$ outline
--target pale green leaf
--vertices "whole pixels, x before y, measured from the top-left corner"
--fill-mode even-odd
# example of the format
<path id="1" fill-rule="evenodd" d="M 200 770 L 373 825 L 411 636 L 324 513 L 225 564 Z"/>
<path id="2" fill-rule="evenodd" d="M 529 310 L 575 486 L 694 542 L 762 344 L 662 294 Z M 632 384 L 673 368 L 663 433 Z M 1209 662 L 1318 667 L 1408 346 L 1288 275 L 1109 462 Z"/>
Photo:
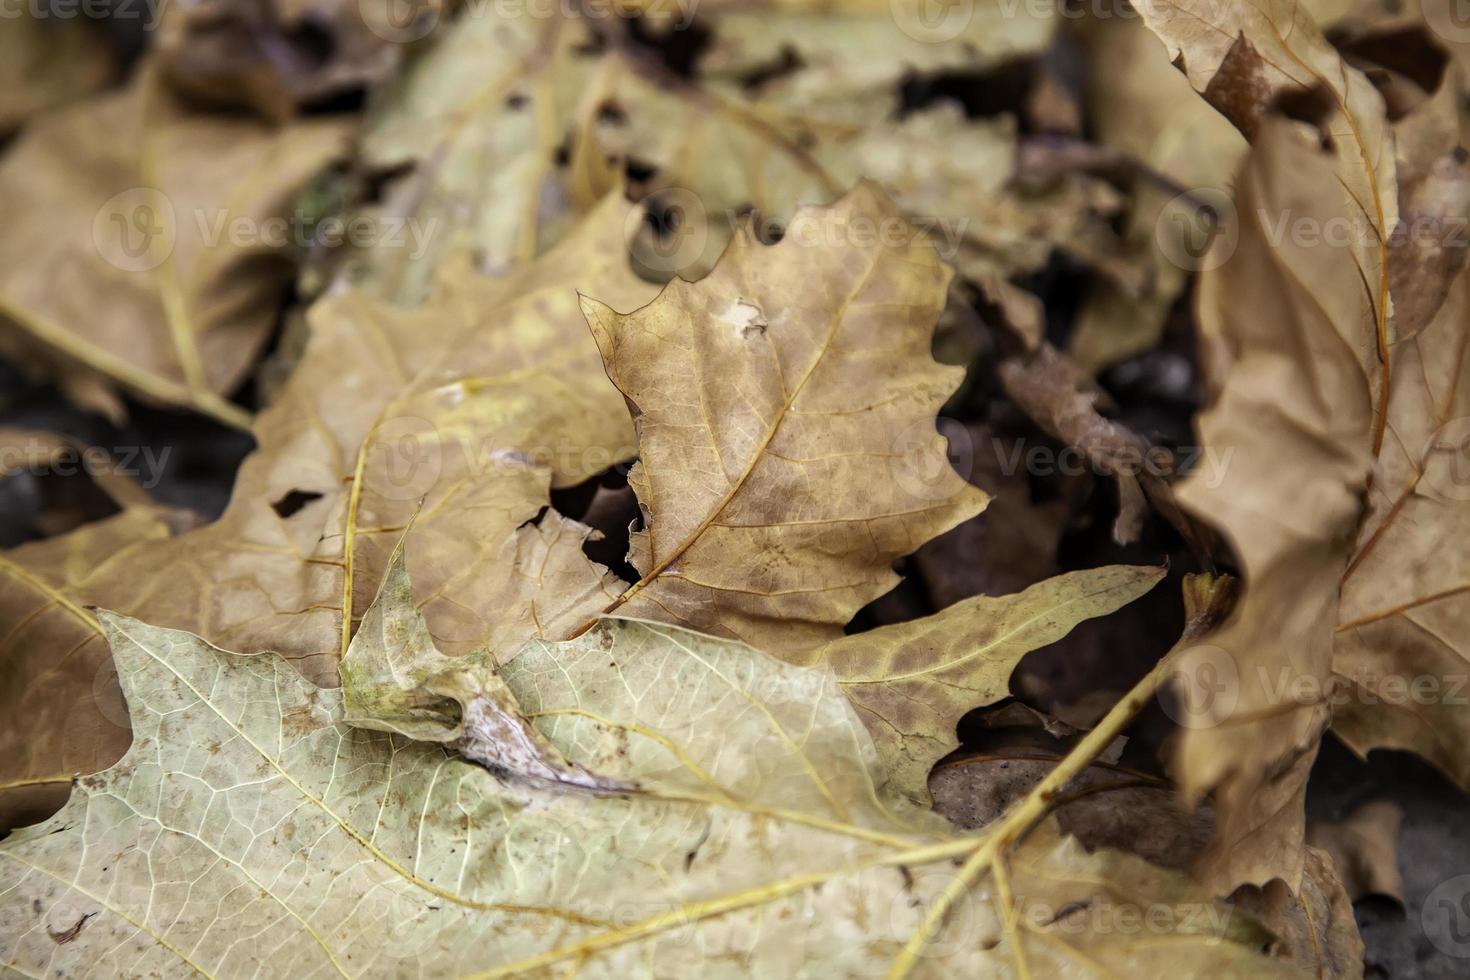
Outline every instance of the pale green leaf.
<path id="1" fill-rule="evenodd" d="M 542 976 L 868 976 L 881 975 L 956 869 L 950 859 L 974 850 L 977 840 L 895 820 L 876 791 L 874 748 L 829 673 L 782 664 L 737 644 L 644 624 L 607 622 L 565 645 L 534 644 L 504 669 L 504 679 L 527 715 L 573 762 L 642 787 L 621 797 L 508 783 L 434 745 L 346 725 L 340 692 L 315 688 L 278 657 L 229 655 L 195 637 L 103 613 L 133 719 L 134 744 L 113 769 L 81 780 L 58 816 L 0 843 L 0 961 L 22 975 L 70 974 L 98 967 L 128 976 Z M 1268 938 L 1251 920 L 1212 901 L 1186 879 L 1119 854 L 1087 854 L 1043 829 L 1015 853 L 1012 873 L 1027 962 L 1045 975 L 1094 976 L 1131 970 L 1159 976 L 1185 962 L 1216 977 L 1285 975 L 1285 968 L 1255 951 Z M 955 906 L 952 930 L 935 938 L 915 972 L 926 977 L 1014 975 L 1014 953 L 982 888 Z M 1080 925 L 1069 909 L 1160 908 L 1171 924 L 1168 934 Z"/>

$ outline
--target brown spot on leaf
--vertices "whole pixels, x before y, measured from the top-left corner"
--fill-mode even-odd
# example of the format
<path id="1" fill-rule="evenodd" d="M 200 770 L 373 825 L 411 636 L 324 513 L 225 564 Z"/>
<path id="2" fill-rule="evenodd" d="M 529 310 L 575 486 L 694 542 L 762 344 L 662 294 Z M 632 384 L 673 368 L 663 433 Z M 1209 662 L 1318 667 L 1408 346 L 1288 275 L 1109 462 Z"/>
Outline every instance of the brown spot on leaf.
<path id="1" fill-rule="evenodd" d="M 57 945 L 69 943 L 76 939 L 87 922 L 98 913 L 93 912 L 82 915 L 70 928 L 59 932 L 47 928 L 47 934 Z"/>
<path id="2" fill-rule="evenodd" d="M 1241 34 L 1231 46 L 1217 71 L 1203 93 L 1206 100 L 1213 105 L 1246 135 L 1248 139 L 1253 139 L 1262 113 L 1272 96 L 1272 89 L 1266 75 L 1265 63 L 1253 45 Z"/>

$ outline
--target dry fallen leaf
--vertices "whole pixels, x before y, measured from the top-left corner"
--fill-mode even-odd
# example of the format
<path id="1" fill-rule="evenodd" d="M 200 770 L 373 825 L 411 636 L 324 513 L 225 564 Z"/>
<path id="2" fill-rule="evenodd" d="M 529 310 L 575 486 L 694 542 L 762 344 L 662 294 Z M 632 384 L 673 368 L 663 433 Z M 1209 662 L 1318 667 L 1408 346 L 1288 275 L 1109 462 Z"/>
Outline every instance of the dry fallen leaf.
<path id="1" fill-rule="evenodd" d="M 976 596 L 926 618 L 845 637 L 801 653 L 782 655 L 787 662 L 829 670 L 858 711 L 874 741 L 885 778 L 879 788 L 885 797 L 929 809 L 927 778 L 934 763 L 958 746 L 954 730 L 964 712 L 1005 698 L 1010 673 L 1025 653 L 1061 638 L 1083 619 L 1105 615 L 1151 589 L 1163 577 L 1162 569 L 1116 566 L 1057 576 L 1016 595 L 997 597 Z M 465 756 L 481 762 L 492 749 L 468 730 L 469 705 L 476 695 L 496 701 L 497 664 L 511 660 L 518 651 L 479 650 L 451 659 L 443 656 L 415 605 L 399 542 L 380 589 L 342 664 L 349 722 L 367 715 L 410 737 L 453 744 Z M 401 688 L 417 693 L 404 698 Z"/>
<path id="2" fill-rule="evenodd" d="M 87 596 L 127 565 L 131 555 L 169 537 L 170 527 L 159 513 L 136 507 L 67 535 L 27 544 L 0 555 L 0 577 L 4 582 L 0 611 L 9 627 L 0 650 L 0 716 L 7 720 L 0 728 L 0 832 L 32 822 L 54 811 L 66 798 L 74 775 L 96 772 L 116 762 L 129 743 L 127 715 L 118 690 L 114 669 L 96 618 L 84 606 Z"/>
<path id="3" fill-rule="evenodd" d="M 1215 638 L 1197 662 L 1201 668 L 1225 651 L 1239 670 L 1239 702 L 1205 713 L 1223 728 L 1185 733 L 1179 769 L 1188 786 L 1222 785 L 1222 838 L 1213 864 L 1219 883 L 1264 880 L 1296 865 L 1302 834 L 1301 793 L 1319 733 L 1331 712 L 1337 732 L 1360 752 L 1382 745 L 1413 749 L 1464 781 L 1467 768 L 1458 741 L 1445 737 L 1465 722 L 1453 690 L 1462 684 L 1465 657 L 1452 638 L 1463 616 L 1464 580 L 1458 552 L 1436 546 L 1464 535 L 1458 438 L 1465 360 L 1463 248 L 1444 248 L 1443 228 L 1463 225 L 1469 184 L 1459 153 L 1433 150 L 1422 131 L 1406 144 L 1402 210 L 1407 224 L 1389 259 L 1403 302 L 1396 314 L 1397 340 L 1374 355 L 1382 308 L 1363 287 L 1360 237 L 1309 239 L 1281 221 L 1357 227 L 1355 205 L 1335 206 L 1309 184 L 1328 181 L 1323 155 L 1298 148 L 1274 164 L 1268 158 L 1248 167 L 1238 202 L 1241 241 L 1223 267 L 1202 277 L 1201 326 L 1225 390 L 1202 426 L 1206 448 L 1237 454 L 1226 482 L 1212 491 L 1196 479 L 1181 487 L 1180 499 L 1225 527 L 1247 569 L 1248 591 L 1235 631 Z M 1290 345 L 1250 325 L 1239 298 L 1247 282 L 1257 295 L 1278 269 L 1290 276 L 1261 306 L 1276 311 L 1296 307 Z M 1257 158 L 1284 152 L 1263 143 L 1268 136 L 1284 147 L 1284 123 L 1267 123 L 1258 139 Z M 1338 142 L 1337 158 L 1352 154 L 1353 144 Z M 1289 399 L 1292 391 L 1312 393 L 1312 401 Z M 1259 425 L 1264 410 L 1275 419 L 1269 427 Z M 1282 500 L 1298 506 L 1284 517 Z M 1255 764 L 1240 754 L 1249 745 Z"/>
<path id="4" fill-rule="evenodd" d="M 1280 877 L 1294 890 L 1300 881 L 1304 783 L 1329 713 L 1333 627 L 1337 620 L 1338 581 L 1347 563 L 1369 469 L 1374 409 L 1362 351 L 1371 351 L 1375 316 L 1361 285 L 1356 257 L 1344 246 L 1271 239 L 1268 222 L 1285 213 L 1325 223 L 1349 214 L 1333 179 L 1333 159 L 1287 119 L 1267 119 L 1237 181 L 1238 241 L 1231 256 L 1201 277 L 1198 299 L 1201 331 L 1225 386 L 1198 424 L 1205 452 L 1230 455 L 1227 467 L 1199 469 L 1176 489 L 1180 503 L 1222 530 L 1242 564 L 1246 592 L 1229 623 L 1180 660 L 1186 721 L 1173 767 L 1187 798 L 1215 790 L 1218 838 L 1201 873 L 1222 892 Z"/>
<path id="5" fill-rule="evenodd" d="M 1163 578 L 1163 569 L 1114 566 L 1058 575 L 1011 596 L 971 596 L 929 617 L 843 637 L 802 653 L 781 655 L 795 663 L 824 665 L 831 669 L 868 727 L 890 779 L 891 791 L 928 806 L 928 774 L 935 763 L 960 745 L 954 729 L 965 712 L 1007 697 L 1010 674 L 1025 653 L 1061 639 L 1081 620 L 1107 614 L 1147 592 Z"/>
<path id="6" fill-rule="evenodd" d="M 113 81 L 118 71 L 117 57 L 97 25 L 85 17 L 39 17 L 35 6 L 21 6 L 6 11 L 7 30 L 0 34 L 0 108 L 0 136 L 9 135 L 35 114 L 93 93 Z M 58 63 L 68 66 L 66 71 L 53 70 Z"/>
<path id="7" fill-rule="evenodd" d="M 277 300 L 291 277 L 289 200 L 310 175 L 346 148 L 341 121 L 319 120 L 278 128 L 241 118 L 210 116 L 189 109 L 163 89 L 150 65 L 143 65 L 128 88 L 68 108 L 30 125 L 0 165 L 0 202 L 13 228 L 0 255 L 0 349 L 46 364 L 84 405 L 119 419 L 123 413 L 116 387 L 146 398 L 196 409 L 230 425 L 246 427 L 249 414 L 224 398 L 240 385 L 274 324 Z M 66 290 L 52 287 L 58 277 L 71 283 Z"/>
<path id="8" fill-rule="evenodd" d="M 1392 342 L 1389 243 L 1398 215 L 1394 136 L 1385 114 L 1383 99 L 1364 75 L 1348 65 L 1327 40 L 1299 0 L 1244 0 L 1238 3 L 1216 3 L 1211 0 L 1141 0 L 1136 6 L 1145 24 L 1164 41 L 1171 57 L 1197 91 L 1255 142 L 1273 104 L 1319 103 L 1303 107 L 1310 114 L 1320 113 L 1324 141 L 1332 142 L 1334 180 L 1346 202 L 1341 217 L 1349 223 L 1348 243 L 1360 293 L 1370 309 L 1373 333 L 1365 339 L 1356 333 L 1343 338 L 1356 344 L 1357 357 L 1371 370 L 1375 413 L 1373 451 L 1383 443 L 1389 382 L 1389 347 Z"/>
<path id="9" fill-rule="evenodd" d="M 1343 881 L 1349 898 L 1354 901 L 1367 896 L 1384 896 L 1404 905 L 1404 884 L 1397 865 L 1398 837 L 1403 815 L 1403 809 L 1389 800 L 1377 800 L 1362 805 L 1339 822 L 1316 821 L 1308 828 L 1308 840 L 1311 845 L 1327 854 Z"/>
<path id="10" fill-rule="evenodd" d="M 712 274 L 694 285 L 675 279 L 651 305 L 626 316 L 590 299 L 583 306 L 612 378 L 628 401 L 638 432 L 640 461 L 629 475 L 644 516 L 644 528 L 632 536 L 629 561 L 643 576 L 605 611 L 664 621 L 732 637 L 773 652 L 804 649 L 833 638 L 859 608 L 897 583 L 890 563 L 984 507 L 986 497 L 951 470 L 933 418 L 962 372 L 936 363 L 928 352 L 933 328 L 944 305 L 950 274 L 926 239 L 878 188 L 864 183 L 830 208 L 800 210 L 780 244 L 763 247 L 748 230 L 737 236 Z"/>
<path id="11" fill-rule="evenodd" d="M 501 779 L 432 745 L 346 724 L 340 692 L 317 690 L 276 657 L 235 657 L 190 636 L 104 613 L 137 736 L 127 756 L 111 770 L 81 781 L 66 808 L 50 821 L 0 842 L 9 884 L 0 899 L 0 951 L 26 973 L 93 962 L 104 950 L 114 968 L 131 973 L 233 977 L 259 971 L 260 946 L 238 942 L 238 925 L 269 930 L 272 971 L 386 975 L 409 967 L 437 975 L 519 976 L 574 965 L 586 975 L 617 976 L 698 968 L 736 956 L 741 974 L 878 976 L 938 905 L 954 907 L 945 886 L 963 882 L 948 859 L 975 851 L 985 838 L 947 835 L 936 817 L 897 821 L 876 791 L 873 747 L 829 674 L 782 664 L 747 648 L 665 627 L 609 622 L 562 646 L 533 644 L 502 671 L 521 712 L 573 763 L 640 787 L 624 795 L 541 790 Z M 1269 934 L 1177 875 L 1120 853 L 1090 853 L 1044 827 L 1019 847 L 1009 864 L 1007 903 L 964 887 L 960 932 L 924 945 L 913 975 L 931 977 L 1036 969 L 1046 975 L 1103 968 L 1162 974 L 1186 962 L 1222 977 L 1292 976 L 1290 968 L 1257 952 Z M 1069 913 L 1088 907 L 1165 913 L 1168 941 Z"/>
<path id="12" fill-rule="evenodd" d="M 38 757 L 34 767 L 47 773 L 97 770 L 127 747 L 127 729 L 98 719 L 108 693 L 93 694 L 94 677 L 109 669 L 104 647 L 92 640 L 58 665 L 52 657 L 57 644 L 75 646 L 78 627 L 68 609 L 98 603 L 147 614 L 249 652 L 273 648 L 311 679 L 333 684 L 353 626 L 371 601 L 400 530 L 421 506 L 409 566 L 429 596 L 424 609 L 440 646 L 456 654 L 487 644 L 505 651 L 533 636 L 563 636 L 616 597 L 616 587 L 580 550 L 588 529 L 545 510 L 551 484 L 616 462 L 631 450 L 631 427 L 620 398 L 604 374 L 576 298 L 579 286 L 632 306 L 657 289 L 636 279 L 619 247 L 628 206 L 614 197 L 546 259 L 502 280 L 482 281 L 468 268 L 446 278 L 440 300 L 418 311 L 399 311 L 357 293 L 329 297 L 313 312 L 313 339 L 284 392 L 256 421 L 257 450 L 243 464 L 231 503 L 219 521 L 173 540 L 105 535 L 103 524 L 45 544 L 118 552 L 81 578 L 57 580 L 23 548 L 11 564 L 27 584 L 16 597 L 40 612 L 13 638 L 7 667 L 16 678 L 45 674 L 55 693 L 36 695 L 29 683 L 5 686 L 37 757 L 50 756 L 65 735 L 62 724 L 104 731 L 87 762 Z M 565 392 L 560 412 L 542 411 L 538 397 L 553 376 L 585 407 L 577 414 Z"/>
<path id="13" fill-rule="evenodd" d="M 1390 434 L 1376 460 L 1368 502 L 1370 507 L 1342 581 L 1342 600 L 1332 666 L 1350 687 L 1333 712 L 1337 733 L 1360 754 L 1381 745 L 1412 750 L 1432 761 L 1463 785 L 1470 781 L 1470 758 L 1463 736 L 1468 726 L 1465 622 L 1470 603 L 1470 563 L 1459 543 L 1470 533 L 1470 330 L 1466 315 L 1470 294 L 1470 277 L 1461 272 L 1440 310 L 1419 332 L 1394 347 L 1388 422 Z"/>

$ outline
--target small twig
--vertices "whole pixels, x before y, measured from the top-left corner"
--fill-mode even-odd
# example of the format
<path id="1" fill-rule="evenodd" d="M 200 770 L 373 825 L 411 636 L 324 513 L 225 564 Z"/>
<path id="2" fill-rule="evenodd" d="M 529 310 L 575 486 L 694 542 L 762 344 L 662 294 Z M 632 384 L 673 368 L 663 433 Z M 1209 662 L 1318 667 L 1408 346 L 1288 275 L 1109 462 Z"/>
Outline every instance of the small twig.
<path id="1" fill-rule="evenodd" d="M 1181 639 L 1098 723 L 1035 788 L 976 842 L 975 850 L 929 908 L 921 924 L 895 960 L 888 974 L 889 980 L 902 980 L 910 974 L 930 940 L 942 927 L 954 905 L 986 870 L 992 870 L 1002 855 L 1043 819 L 1064 787 L 1098 758 L 1144 709 L 1173 674 L 1176 657 L 1198 637 L 1212 630 L 1227 614 L 1234 597 L 1233 581 L 1227 578 L 1212 579 L 1207 576 L 1189 576 L 1185 581 L 1184 590 L 1189 619 Z"/>

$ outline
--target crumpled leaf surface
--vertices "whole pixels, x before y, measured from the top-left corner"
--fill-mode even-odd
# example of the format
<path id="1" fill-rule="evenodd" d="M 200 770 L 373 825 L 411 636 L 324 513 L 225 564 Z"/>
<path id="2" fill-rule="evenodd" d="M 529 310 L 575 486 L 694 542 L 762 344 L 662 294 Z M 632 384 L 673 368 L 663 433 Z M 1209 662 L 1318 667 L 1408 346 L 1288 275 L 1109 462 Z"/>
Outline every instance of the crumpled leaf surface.
<path id="1" fill-rule="evenodd" d="M 1081 620 L 1107 614 L 1151 589 L 1165 574 L 1161 568 L 1112 566 L 1056 576 L 1013 596 L 973 596 L 929 617 L 846 636 L 810 650 L 781 655 L 787 662 L 831 671 L 863 720 L 875 744 L 885 780 L 880 789 L 885 796 L 929 810 L 928 776 L 933 765 L 959 745 L 954 729 L 965 712 L 1005 698 L 1011 670 L 1027 652 L 1060 639 Z M 469 725 L 475 698 L 498 700 L 498 665 L 513 658 L 518 650 L 499 656 L 485 648 L 451 659 L 442 655 L 416 606 L 401 552 L 410 532 L 395 550 L 382 586 L 341 664 L 349 722 L 372 718 L 372 726 L 454 746 L 463 754 L 480 761 L 500 751 Z M 497 740 L 511 745 L 528 741 L 519 737 Z"/>
<path id="2" fill-rule="evenodd" d="M 321 119 L 277 128 L 244 118 L 220 117 L 191 111 L 161 87 L 151 66 L 144 64 L 129 87 L 67 108 L 30 125 L 0 164 L 0 204 L 12 224 L 0 262 L 0 348 L 49 365 L 75 399 L 118 420 L 123 412 L 115 387 L 162 402 L 187 406 L 239 427 L 248 426 L 248 414 L 223 398 L 241 383 L 275 323 L 277 298 L 293 273 L 285 248 L 269 242 L 262 221 L 287 216 L 289 201 L 311 174 L 345 149 L 346 130 L 341 120 Z"/>
<path id="3" fill-rule="evenodd" d="M 67 602 L 139 611 L 246 651 L 276 650 L 313 680 L 331 684 L 351 634 L 344 607 L 357 619 L 368 607 L 402 527 L 419 512 L 407 564 L 425 592 L 424 610 L 440 648 L 458 654 L 486 645 L 504 652 L 535 635 L 564 636 L 616 597 L 617 589 L 580 550 L 588 529 L 545 509 L 551 483 L 576 480 L 631 453 L 631 426 L 618 394 L 607 379 L 577 303 L 579 287 L 632 307 L 656 290 L 635 277 L 618 243 L 628 206 L 613 198 L 556 251 L 511 277 L 485 282 L 471 269 L 445 279 L 440 300 L 418 311 L 397 311 L 357 292 L 330 297 L 314 310 L 310 347 L 282 395 L 260 415 L 254 430 L 260 448 L 243 463 L 231 503 L 219 521 L 167 542 L 138 535 L 107 539 L 113 558 L 76 579 L 53 582 Z M 105 648 L 93 641 L 58 663 L 53 651 L 74 646 L 76 626 L 62 605 L 47 605 L 13 640 L 7 669 L 50 676 L 72 724 L 85 730 L 103 723 L 87 716 L 95 675 L 107 669 Z M 36 752 L 66 736 L 52 730 L 51 709 L 9 685 Z M 108 737 L 91 760 L 104 766 L 127 746 L 126 727 L 104 725 Z M 549 376 L 565 387 L 558 412 L 542 412 L 538 394 Z M 53 759 L 41 766 L 47 773 L 96 770 L 96 766 Z M 51 581 L 45 565 L 30 569 L 30 550 L 15 555 L 17 567 Z M 58 538 L 55 548 L 91 546 Z"/>
<path id="4" fill-rule="evenodd" d="M 1388 349 L 1392 339 L 1389 291 L 1389 241 L 1399 215 L 1394 136 L 1386 117 L 1383 99 L 1363 73 L 1349 66 L 1314 23 L 1310 11 L 1297 0 L 1244 0 L 1238 3 L 1217 3 L 1212 0 L 1140 0 L 1136 7 L 1145 24 L 1164 41 L 1172 59 L 1202 95 L 1254 142 L 1271 104 L 1282 99 L 1300 99 L 1315 91 L 1325 97 L 1326 117 L 1317 121 L 1335 148 L 1334 179 L 1345 199 L 1351 252 L 1363 299 L 1371 308 L 1373 332 L 1366 338 L 1350 336 L 1364 365 L 1372 365 L 1372 389 L 1376 414 L 1372 449 L 1376 451 L 1383 441 L 1389 365 Z"/>
<path id="5" fill-rule="evenodd" d="M 916 826 L 896 823 L 875 790 L 873 749 L 830 674 L 784 665 L 736 644 L 649 625 L 610 622 L 560 647 L 533 643 L 503 674 L 524 712 L 573 761 L 613 777 L 636 779 L 642 791 L 626 796 L 532 792 L 446 754 L 442 747 L 346 725 L 339 692 L 316 689 L 278 658 L 229 655 L 193 637 L 104 613 L 137 737 L 117 767 L 79 783 L 73 799 L 54 819 L 1 842 L 0 955 L 25 973 L 82 968 L 103 953 L 120 973 L 255 975 L 268 955 L 272 972 L 515 976 L 575 967 L 589 977 L 641 975 L 735 961 L 728 974 L 877 976 L 954 868 L 944 857 L 975 844 L 937 831 L 934 816 Z M 1111 851 L 1094 854 L 1041 830 L 1016 853 L 1013 874 L 1024 912 L 1026 960 L 1047 974 L 1103 968 L 1161 973 L 1185 956 L 1217 976 L 1291 975 L 1285 966 L 1255 952 L 1265 935 L 1245 916 L 1228 914 L 1185 879 Z M 1006 971 L 1012 954 L 976 892 L 971 936 L 948 937 L 919 962 L 919 977 Z M 1058 913 L 1094 902 L 1167 907 L 1177 930 L 1168 944 L 1115 929 L 1059 928 Z M 269 930 L 269 945 L 238 942 L 242 930 Z"/>
<path id="6" fill-rule="evenodd" d="M 1395 346 L 1388 436 L 1376 461 L 1367 516 L 1342 583 L 1342 601 L 1332 668 L 1349 683 L 1352 694 L 1335 710 L 1334 729 L 1359 753 L 1381 746 L 1412 750 L 1435 763 L 1462 785 L 1470 784 L 1470 757 L 1464 737 L 1470 729 L 1465 690 L 1470 648 L 1464 626 L 1470 613 L 1470 560 L 1464 548 L 1447 546 L 1470 536 L 1470 277 L 1461 272 L 1438 314 L 1416 335 Z"/>
<path id="7" fill-rule="evenodd" d="M 981 72 L 1040 55 L 1056 31 L 1055 12 L 1035 7 L 969 10 L 964 29 L 941 40 L 925 33 L 924 11 L 895 12 L 881 5 L 781 4 L 772 9 L 703 3 L 696 12 L 714 37 L 685 77 L 662 66 L 595 17 L 574 17 L 563 7 L 549 17 L 515 17 L 498 7 L 456 20 L 376 112 L 364 138 L 364 162 L 379 171 L 414 165 L 367 214 L 413 220 L 438 229 L 421 252 L 367 251 L 355 269 L 394 300 L 412 305 L 426 297 L 434 266 L 447 250 L 473 249 L 489 272 L 535 256 L 559 239 L 582 212 L 620 182 L 622 171 L 641 173 L 637 189 L 651 215 L 676 212 L 679 227 L 633 245 L 650 276 L 697 278 L 713 266 L 742 216 L 754 211 L 769 238 L 804 204 L 828 204 L 863 175 L 882 182 L 904 208 L 943 238 L 947 257 L 967 272 L 1034 273 L 1059 249 L 1138 287 L 1136 272 L 1116 256 L 1116 237 L 1107 224 L 1120 203 L 1104 181 L 1073 172 L 1043 188 L 1016 187 L 1016 123 L 1009 115 L 971 120 L 949 103 L 905 110 L 902 87 L 920 73 Z M 675 12 L 655 5 L 648 22 Z"/>
<path id="8" fill-rule="evenodd" d="M 1420 220 L 1432 217 L 1431 230 L 1463 223 L 1470 180 L 1434 114 L 1444 111 L 1436 97 L 1400 124 L 1405 135 L 1401 210 L 1415 224 L 1392 253 L 1395 288 L 1404 288 L 1404 314 L 1385 361 L 1372 354 L 1378 309 L 1364 297 L 1357 311 L 1344 307 L 1362 263 L 1329 242 L 1311 243 L 1312 268 L 1295 259 L 1307 250 L 1289 234 L 1277 247 L 1247 244 L 1261 200 L 1241 196 L 1241 244 L 1223 268 L 1202 278 L 1201 313 L 1206 342 L 1214 345 L 1215 375 L 1224 378 L 1223 410 L 1232 387 L 1280 403 L 1268 387 L 1316 392 L 1317 417 L 1334 423 L 1310 436 L 1314 452 L 1328 451 L 1340 463 L 1305 467 L 1306 451 L 1267 447 L 1302 425 L 1299 410 L 1258 432 L 1260 414 L 1237 408 L 1238 434 L 1205 431 L 1205 445 L 1244 451 L 1260 468 L 1237 455 L 1228 481 L 1259 495 L 1263 505 L 1225 516 L 1221 494 L 1201 494 L 1198 482 L 1181 489 L 1185 504 L 1205 507 L 1228 529 L 1249 570 L 1255 560 L 1242 551 L 1242 534 L 1283 544 L 1281 515 L 1267 513 L 1267 499 L 1314 500 L 1314 507 L 1291 520 L 1299 539 L 1284 554 L 1327 560 L 1316 573 L 1295 573 L 1293 581 L 1323 583 L 1311 602 L 1294 586 L 1290 610 L 1262 584 L 1248 594 L 1246 618 L 1272 605 L 1295 622 L 1266 631 L 1298 638 L 1274 654 L 1240 636 L 1214 642 L 1241 660 L 1241 698 L 1233 713 L 1251 720 L 1211 732 L 1189 732 L 1182 744 L 1200 746 L 1263 737 L 1276 768 L 1265 766 L 1272 791 L 1251 793 L 1236 832 L 1273 843 L 1230 849 L 1238 873 L 1260 882 L 1281 855 L 1300 851 L 1300 788 L 1331 700 L 1335 731 L 1361 753 L 1379 745 L 1415 750 L 1464 782 L 1469 771 L 1458 731 L 1467 717 L 1456 696 L 1467 655 L 1460 641 L 1468 573 L 1459 550 L 1439 547 L 1465 535 L 1463 426 L 1467 339 L 1463 254 L 1435 249 Z M 1301 302 L 1313 315 L 1295 320 L 1311 327 L 1274 372 L 1258 358 L 1280 342 L 1248 339 L 1241 327 L 1211 328 L 1233 287 L 1211 294 L 1212 284 L 1266 282 L 1267 272 L 1229 271 L 1247 255 L 1291 269 Z M 1318 225 L 1355 215 L 1313 200 L 1303 189 L 1267 201 L 1267 220 L 1306 215 Z M 1302 491 L 1306 483 L 1344 487 L 1336 505 Z M 1220 773 L 1204 777 L 1187 748 L 1183 768 L 1202 786 Z M 1328 568 L 1342 561 L 1340 602 L 1327 579 Z M 1334 625 L 1330 655 L 1323 637 L 1329 615 Z M 1375 419 L 1368 432 L 1360 431 L 1365 410 Z M 1359 498 L 1367 490 L 1366 520 Z"/>
<path id="9" fill-rule="evenodd" d="M 352 725 L 444 744 L 503 778 L 601 791 L 632 791 L 635 786 L 598 777 L 565 760 L 557 748 L 521 715 L 515 697 L 500 675 L 500 661 L 485 648 L 450 660 L 436 647 L 423 615 L 414 603 L 412 586 L 402 558 L 406 534 L 394 551 L 377 595 L 341 664 L 345 719 Z"/>
<path id="10" fill-rule="evenodd" d="M 933 329 L 945 302 L 950 272 L 881 190 L 865 182 L 829 209 L 802 209 L 779 244 L 763 247 L 747 232 L 737 236 L 713 273 L 695 284 L 674 280 L 650 306 L 624 316 L 590 299 L 583 306 L 611 377 L 627 399 L 638 431 L 640 460 L 628 476 L 643 513 L 644 528 L 631 536 L 629 560 L 642 576 L 608 611 L 678 624 L 746 642 L 772 652 L 802 649 L 833 638 L 858 609 L 897 583 L 891 562 L 982 509 L 987 497 L 950 469 L 933 417 L 960 381 L 961 369 L 938 365 L 929 353 Z M 860 236 L 859 223 L 886 231 L 884 235 Z"/>
<path id="11" fill-rule="evenodd" d="M 1285 119 L 1266 120 L 1237 181 L 1238 243 L 1227 261 L 1201 276 L 1198 304 L 1201 330 L 1211 354 L 1228 367 L 1222 392 L 1197 423 L 1205 451 L 1232 454 L 1217 478 L 1200 469 L 1176 489 L 1181 504 L 1222 529 L 1243 566 L 1246 593 L 1229 621 L 1202 644 L 1180 654 L 1189 720 L 1179 739 L 1174 772 L 1187 798 L 1214 788 L 1218 815 L 1216 844 L 1201 872 L 1224 892 L 1243 882 L 1263 884 L 1278 876 L 1295 889 L 1301 875 L 1302 793 L 1321 733 L 1328 723 L 1333 629 L 1338 613 L 1338 581 L 1346 567 L 1370 464 L 1373 403 L 1362 351 L 1372 349 L 1374 317 L 1347 246 L 1285 238 L 1273 245 L 1266 223 L 1285 212 L 1325 222 L 1348 214 L 1332 176 L 1333 160 Z"/>

